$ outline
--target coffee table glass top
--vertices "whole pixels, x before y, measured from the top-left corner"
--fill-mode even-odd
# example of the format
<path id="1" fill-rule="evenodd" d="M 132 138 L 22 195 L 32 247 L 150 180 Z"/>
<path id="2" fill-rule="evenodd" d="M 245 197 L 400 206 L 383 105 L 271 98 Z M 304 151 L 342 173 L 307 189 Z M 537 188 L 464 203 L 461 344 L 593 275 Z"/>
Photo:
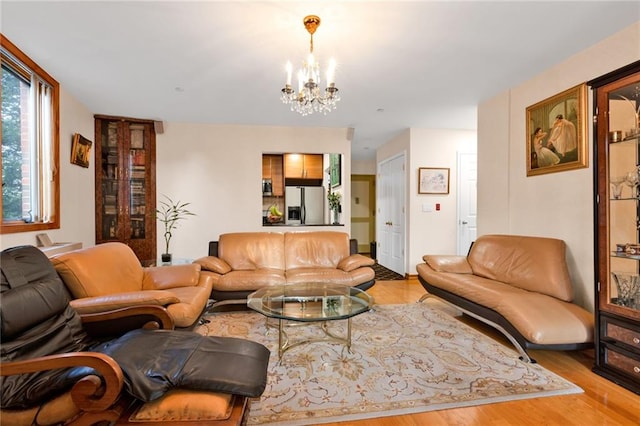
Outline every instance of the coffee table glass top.
<path id="1" fill-rule="evenodd" d="M 247 301 L 248 306 L 266 316 L 274 318 L 306 322 L 346 319 L 367 311 L 371 309 L 374 303 L 374 298 L 358 288 L 343 285 L 320 283 L 306 283 L 280 286 L 266 287 L 256 291 L 249 295 Z"/>

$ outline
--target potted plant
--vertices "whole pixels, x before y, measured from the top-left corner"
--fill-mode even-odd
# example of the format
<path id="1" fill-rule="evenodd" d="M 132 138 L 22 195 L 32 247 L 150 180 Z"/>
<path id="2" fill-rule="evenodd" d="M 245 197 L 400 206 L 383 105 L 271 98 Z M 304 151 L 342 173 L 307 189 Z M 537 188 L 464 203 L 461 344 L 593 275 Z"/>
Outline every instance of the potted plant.
<path id="1" fill-rule="evenodd" d="M 164 195 L 165 199 L 159 202 L 159 206 L 156 211 L 158 220 L 164 225 L 165 252 L 161 254 L 161 259 L 163 263 L 171 261 L 171 255 L 169 252 L 170 241 L 173 235 L 173 231 L 177 228 L 179 220 L 185 220 L 187 216 L 196 215 L 186 208 L 191 203 L 182 203 L 179 201 L 174 202 L 170 197 Z"/>
<path id="2" fill-rule="evenodd" d="M 333 212 L 333 225 L 339 224 L 339 214 L 341 205 L 340 200 L 341 202 L 341 193 L 335 192 L 329 192 L 327 196 L 329 203 L 330 210 Z"/>

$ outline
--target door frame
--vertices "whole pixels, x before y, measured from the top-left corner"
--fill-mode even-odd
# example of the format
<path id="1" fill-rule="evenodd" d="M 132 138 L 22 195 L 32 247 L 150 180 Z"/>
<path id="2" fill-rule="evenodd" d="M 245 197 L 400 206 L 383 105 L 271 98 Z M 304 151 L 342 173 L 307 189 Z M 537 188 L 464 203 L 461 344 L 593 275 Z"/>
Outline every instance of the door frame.
<path id="1" fill-rule="evenodd" d="M 358 247 L 358 253 L 366 253 L 370 252 L 370 242 L 376 240 L 376 174 L 353 174 L 351 177 L 351 183 L 360 181 L 360 182 L 364 181 L 369 182 L 369 199 L 372 204 L 369 217 L 366 219 L 359 217 L 357 218 L 353 217 L 353 211 L 352 209 L 351 224 L 369 221 L 369 231 L 370 241 L 362 243 L 359 242 Z"/>

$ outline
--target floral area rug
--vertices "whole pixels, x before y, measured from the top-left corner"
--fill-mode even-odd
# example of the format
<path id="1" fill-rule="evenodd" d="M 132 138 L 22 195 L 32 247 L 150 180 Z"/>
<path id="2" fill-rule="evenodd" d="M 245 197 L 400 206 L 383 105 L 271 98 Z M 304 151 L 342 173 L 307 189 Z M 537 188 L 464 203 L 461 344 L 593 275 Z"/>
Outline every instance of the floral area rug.
<path id="1" fill-rule="evenodd" d="M 267 387 L 262 397 L 251 402 L 247 425 L 306 425 L 380 417 L 547 396 L 581 393 L 582 389 L 536 364 L 528 364 L 519 360 L 517 352 L 497 342 L 428 304 L 413 303 L 401 305 L 378 305 L 374 310 L 352 318 L 352 345 L 351 354 L 342 343 L 329 341 L 303 344 L 290 348 L 279 362 L 277 348 L 278 334 L 275 328 L 267 327 L 265 317 L 254 311 L 219 313 L 206 316 L 210 322 L 197 328 L 200 334 L 241 337 L 264 343 L 271 351 Z M 322 337 L 324 332 L 317 323 L 286 327 L 287 335 L 293 340 Z M 346 333 L 346 320 L 330 322 L 329 327 L 335 334 Z"/>

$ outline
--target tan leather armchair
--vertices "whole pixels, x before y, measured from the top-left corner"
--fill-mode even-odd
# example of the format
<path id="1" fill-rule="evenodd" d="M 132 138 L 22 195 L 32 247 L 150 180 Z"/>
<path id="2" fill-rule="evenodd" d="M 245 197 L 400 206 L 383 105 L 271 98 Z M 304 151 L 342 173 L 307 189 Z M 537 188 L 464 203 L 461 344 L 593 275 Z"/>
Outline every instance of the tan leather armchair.
<path id="1" fill-rule="evenodd" d="M 212 286 L 211 277 L 200 273 L 200 265 L 194 264 L 177 265 L 143 268 L 134 253 L 125 243 L 112 242 L 58 255 L 51 258 L 52 263 L 73 297 L 71 304 L 80 314 L 102 312 L 129 306 L 146 305 L 165 306 L 177 327 L 185 328 L 194 326 L 207 305 Z"/>

